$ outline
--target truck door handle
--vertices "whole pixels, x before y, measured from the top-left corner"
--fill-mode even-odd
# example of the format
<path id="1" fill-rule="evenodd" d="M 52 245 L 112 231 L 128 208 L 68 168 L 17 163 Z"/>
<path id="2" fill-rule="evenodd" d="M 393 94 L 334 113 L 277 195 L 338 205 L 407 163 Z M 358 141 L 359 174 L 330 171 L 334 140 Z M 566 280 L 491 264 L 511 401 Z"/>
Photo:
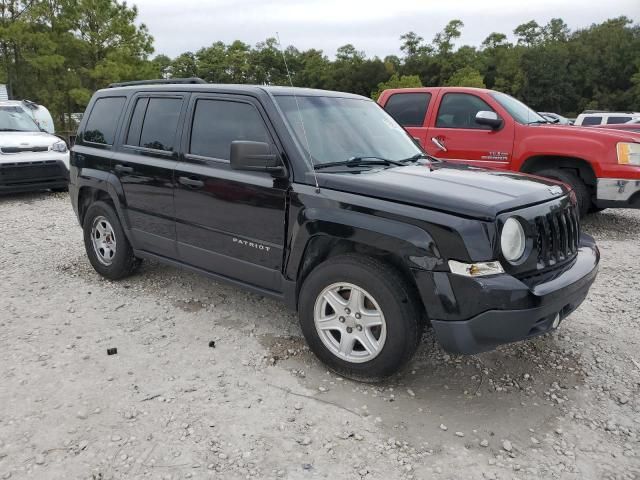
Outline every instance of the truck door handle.
<path id="1" fill-rule="evenodd" d="M 444 144 L 442 139 L 441 139 L 437 137 L 432 137 L 431 140 L 433 144 L 441 150 L 445 152 L 447 152 L 447 149 Z"/>
<path id="2" fill-rule="evenodd" d="M 115 169 L 117 172 L 124 173 L 133 173 L 133 168 L 128 166 L 125 166 L 121 164 L 117 164 L 115 165 Z"/>
<path id="3" fill-rule="evenodd" d="M 181 176 L 178 180 L 180 184 L 193 188 L 201 188 L 204 186 L 204 182 L 201 180 L 194 178 Z"/>

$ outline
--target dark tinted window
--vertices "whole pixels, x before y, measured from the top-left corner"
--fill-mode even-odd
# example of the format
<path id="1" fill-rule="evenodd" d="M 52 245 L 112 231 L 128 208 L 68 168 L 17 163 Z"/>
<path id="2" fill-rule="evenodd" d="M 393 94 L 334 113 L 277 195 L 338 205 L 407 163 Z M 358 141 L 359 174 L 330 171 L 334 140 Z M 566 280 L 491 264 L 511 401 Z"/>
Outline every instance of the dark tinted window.
<path id="1" fill-rule="evenodd" d="M 125 97 L 104 97 L 96 100 L 92 109 L 84 130 L 83 137 L 84 141 L 109 145 L 113 144 L 117 122 L 121 113 L 125 101 Z"/>
<path id="2" fill-rule="evenodd" d="M 588 117 L 584 117 L 582 123 L 582 125 L 600 125 L 601 123 L 602 117 L 598 116 L 592 116 Z"/>
<path id="3" fill-rule="evenodd" d="M 400 125 L 408 127 L 418 126 L 423 126 L 426 113 L 431 97 L 430 93 L 403 93 L 401 94 L 394 94 L 390 96 L 384 108 Z"/>
<path id="4" fill-rule="evenodd" d="M 181 99 L 173 98 L 150 98 L 147 107 L 140 138 L 140 146 L 153 149 L 169 151 L 173 151 L 176 132 L 182 101 Z"/>
<path id="5" fill-rule="evenodd" d="M 436 124 L 436 127 L 443 128 L 485 129 L 490 129 L 490 127 L 477 124 L 475 121 L 476 114 L 480 111 L 494 111 L 488 104 L 478 97 L 474 95 L 462 93 L 449 93 L 444 95 L 439 108 Z"/>
<path id="6" fill-rule="evenodd" d="M 141 98 L 137 100 L 129 128 L 129 129 L 125 143 L 128 145 L 132 145 L 139 146 L 142 129 L 142 126 L 149 100 L 148 98 Z"/>
<path id="7" fill-rule="evenodd" d="M 271 143 L 264 123 L 258 111 L 250 104 L 237 102 L 216 100 L 202 100 L 197 101 L 194 114 L 190 146 L 190 153 L 207 157 L 230 160 L 230 146 L 232 141 L 241 140 L 264 142 Z"/>
<path id="8" fill-rule="evenodd" d="M 606 123 L 609 124 L 622 124 L 626 123 L 632 119 L 632 117 L 628 116 L 620 116 L 616 117 L 610 116 L 609 118 L 608 116 Z"/>

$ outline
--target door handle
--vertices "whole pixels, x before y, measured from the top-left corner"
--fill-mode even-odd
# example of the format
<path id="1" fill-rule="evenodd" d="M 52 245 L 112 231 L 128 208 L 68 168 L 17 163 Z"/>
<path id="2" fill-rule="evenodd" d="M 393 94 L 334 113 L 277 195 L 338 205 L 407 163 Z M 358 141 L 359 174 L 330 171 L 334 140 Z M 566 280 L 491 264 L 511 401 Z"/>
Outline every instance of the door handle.
<path id="1" fill-rule="evenodd" d="M 201 188 L 204 186 L 204 182 L 201 180 L 194 178 L 181 176 L 178 180 L 180 184 L 193 188 Z"/>
<path id="2" fill-rule="evenodd" d="M 125 166 L 121 164 L 117 164 L 115 165 L 115 169 L 117 172 L 124 173 L 133 173 L 133 168 L 128 166 Z"/>
<path id="3" fill-rule="evenodd" d="M 445 152 L 447 152 L 447 149 L 444 144 L 442 139 L 441 139 L 437 137 L 432 137 L 431 140 L 433 144 L 441 150 Z"/>

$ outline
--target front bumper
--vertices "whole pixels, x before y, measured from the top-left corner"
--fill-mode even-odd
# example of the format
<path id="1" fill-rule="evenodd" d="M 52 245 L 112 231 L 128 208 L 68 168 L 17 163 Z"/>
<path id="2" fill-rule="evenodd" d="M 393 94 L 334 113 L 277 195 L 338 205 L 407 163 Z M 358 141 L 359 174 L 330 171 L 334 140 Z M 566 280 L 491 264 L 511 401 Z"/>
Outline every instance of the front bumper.
<path id="1" fill-rule="evenodd" d="M 531 338 L 545 333 L 553 329 L 553 323 L 557 315 L 561 321 L 572 313 L 584 300 L 597 274 L 599 259 L 599 251 L 592 238 L 582 234 L 577 256 L 569 265 L 552 274 L 521 280 L 506 274 L 482 278 L 471 278 L 445 273 L 447 282 L 444 277 L 435 280 L 435 300 L 438 305 L 433 305 L 433 311 L 440 313 L 440 318 L 431 314 L 428 296 L 417 282 L 437 337 L 445 350 L 456 353 L 473 354 L 492 349 L 499 345 Z"/>
<path id="2" fill-rule="evenodd" d="M 64 188 L 68 187 L 69 177 L 69 170 L 66 162 L 64 158 L 50 158 L 48 159 L 25 161 L 14 161 L 10 162 L 4 161 L 0 163 L 0 193 L 11 193 L 51 189 Z"/>
<path id="3" fill-rule="evenodd" d="M 640 208 L 640 179 L 627 179 L 605 178 L 599 178 L 597 181 L 597 186 L 596 203 L 599 208 Z"/>

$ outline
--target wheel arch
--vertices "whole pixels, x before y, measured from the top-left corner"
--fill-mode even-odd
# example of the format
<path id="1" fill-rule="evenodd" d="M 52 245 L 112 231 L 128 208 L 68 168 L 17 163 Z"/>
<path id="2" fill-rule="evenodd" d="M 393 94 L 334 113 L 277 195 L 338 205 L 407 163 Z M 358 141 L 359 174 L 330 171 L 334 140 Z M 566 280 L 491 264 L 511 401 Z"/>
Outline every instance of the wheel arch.
<path id="1" fill-rule="evenodd" d="M 77 200 L 78 218 L 81 225 L 83 224 L 85 215 L 88 208 L 93 202 L 102 201 L 109 203 L 115 210 L 121 223 L 126 236 L 131 242 L 130 229 L 130 224 L 123 208 L 123 191 L 119 182 L 115 176 L 109 173 L 100 171 L 97 171 L 88 176 L 85 171 L 85 176 L 79 179 L 78 186 Z"/>
<path id="2" fill-rule="evenodd" d="M 378 217 L 373 217 L 356 212 L 340 212 L 332 211 L 332 220 L 317 218 L 305 224 L 292 244 L 292 253 L 288 258 L 285 275 L 296 286 L 289 294 L 293 296 L 287 303 L 296 308 L 301 287 L 305 280 L 313 269 L 330 258 L 347 253 L 354 253 L 375 258 L 393 267 L 407 282 L 410 288 L 414 289 L 422 310 L 427 311 L 419 294 L 412 268 L 433 268 L 444 263 L 433 239 L 429 233 L 413 225 Z M 345 221 L 338 223 L 339 216 L 346 216 Z"/>
<path id="3" fill-rule="evenodd" d="M 520 172 L 534 174 L 538 171 L 550 169 L 570 170 L 577 174 L 580 179 L 594 192 L 597 185 L 597 176 L 590 162 L 582 158 L 569 156 L 538 155 L 527 158 L 521 167 Z"/>

